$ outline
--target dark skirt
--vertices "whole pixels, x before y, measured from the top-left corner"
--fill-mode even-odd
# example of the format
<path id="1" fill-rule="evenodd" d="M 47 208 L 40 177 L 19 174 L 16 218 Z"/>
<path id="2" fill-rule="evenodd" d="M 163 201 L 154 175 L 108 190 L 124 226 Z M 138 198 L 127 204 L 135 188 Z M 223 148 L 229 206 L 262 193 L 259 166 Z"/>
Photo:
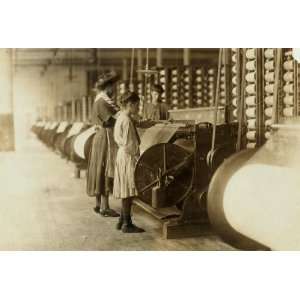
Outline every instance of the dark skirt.
<path id="1" fill-rule="evenodd" d="M 104 128 L 100 128 L 96 133 L 94 137 L 90 153 L 89 158 L 87 173 L 87 192 L 88 196 L 107 195 L 112 192 L 112 188 L 113 178 L 106 177 L 106 168 L 107 160 L 108 144 L 106 131 Z"/>

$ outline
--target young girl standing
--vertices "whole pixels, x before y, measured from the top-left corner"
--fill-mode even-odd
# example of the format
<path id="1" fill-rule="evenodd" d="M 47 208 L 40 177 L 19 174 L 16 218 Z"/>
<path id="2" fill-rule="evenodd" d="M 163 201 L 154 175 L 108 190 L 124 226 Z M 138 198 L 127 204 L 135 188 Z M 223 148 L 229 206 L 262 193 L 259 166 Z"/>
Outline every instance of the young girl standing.
<path id="1" fill-rule="evenodd" d="M 137 114 L 139 109 L 139 98 L 136 93 L 128 92 L 121 99 L 122 110 L 116 122 L 114 130 L 114 138 L 119 148 L 117 154 L 116 159 L 114 183 L 113 193 L 114 197 L 122 200 L 122 209 L 118 224 L 116 229 L 121 230 L 125 233 L 137 233 L 144 232 L 144 230 L 134 225 L 131 218 L 131 210 L 133 198 L 137 196 L 137 193 L 134 182 L 134 170 L 139 154 L 139 149 L 140 139 L 133 121 L 132 116 Z"/>

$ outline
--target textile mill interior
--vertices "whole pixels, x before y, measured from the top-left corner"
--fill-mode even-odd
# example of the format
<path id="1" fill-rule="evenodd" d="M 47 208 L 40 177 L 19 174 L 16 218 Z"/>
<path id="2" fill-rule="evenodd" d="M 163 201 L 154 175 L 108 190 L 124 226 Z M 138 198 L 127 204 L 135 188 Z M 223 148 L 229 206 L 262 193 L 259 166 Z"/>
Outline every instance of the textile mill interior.
<path id="1" fill-rule="evenodd" d="M 1 48 L 0 53 L 0 98 L 0 178 L 6 183 L 0 192 L 0 221 L 0 250 L 300 250 L 300 120 L 300 73 L 298 65 L 299 49 L 284 48 L 70 48 Z"/>

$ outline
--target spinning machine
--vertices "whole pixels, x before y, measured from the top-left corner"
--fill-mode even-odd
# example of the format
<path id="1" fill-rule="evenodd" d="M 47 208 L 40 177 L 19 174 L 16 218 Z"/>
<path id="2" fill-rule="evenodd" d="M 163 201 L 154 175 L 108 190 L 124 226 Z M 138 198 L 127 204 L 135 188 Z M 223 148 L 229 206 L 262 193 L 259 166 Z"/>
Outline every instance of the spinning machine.
<path id="1" fill-rule="evenodd" d="M 268 249 L 273 250 L 300 250 L 300 244 L 299 234 L 300 180 L 299 174 L 300 168 L 299 152 L 300 148 L 300 124 L 298 106 L 298 65 L 291 55 L 291 49 L 269 49 L 244 49 L 242 53 L 240 49 L 236 49 L 235 53 L 240 53 L 241 59 L 246 61 L 244 72 L 237 72 L 242 78 L 236 82 L 241 84 L 244 78 L 245 85 L 240 85 L 241 91 L 246 93 L 245 106 L 247 130 L 245 149 L 228 158 L 217 170 L 212 178 L 209 187 L 207 201 L 207 209 L 210 222 L 215 230 L 226 242 L 239 249 L 256 250 Z"/>

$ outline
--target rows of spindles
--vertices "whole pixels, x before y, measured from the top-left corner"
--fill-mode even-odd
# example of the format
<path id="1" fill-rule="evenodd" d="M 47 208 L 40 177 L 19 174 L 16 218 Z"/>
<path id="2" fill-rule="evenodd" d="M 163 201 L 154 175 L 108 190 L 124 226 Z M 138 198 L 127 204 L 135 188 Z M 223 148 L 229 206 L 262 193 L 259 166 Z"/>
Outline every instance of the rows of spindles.
<path id="1" fill-rule="evenodd" d="M 267 140 L 270 136 L 270 126 L 272 122 L 273 111 L 274 107 L 274 95 L 275 69 L 274 54 L 274 50 L 273 48 L 269 48 L 264 50 L 264 105 L 264 125 L 265 137 Z"/>
<path id="2" fill-rule="evenodd" d="M 256 78 L 257 74 L 256 63 L 256 48 L 250 48 L 245 51 L 246 59 L 246 63 L 245 86 L 245 100 L 246 108 L 245 113 L 247 121 L 247 130 L 246 137 L 247 141 L 246 148 L 255 148 L 257 144 L 257 125 L 256 127 L 257 121 L 257 85 Z"/>
<path id="3" fill-rule="evenodd" d="M 283 117 L 292 117 L 294 114 L 294 105 L 295 101 L 294 96 L 294 61 L 292 55 L 292 51 L 286 51 L 283 56 L 283 70 L 284 68 L 283 75 L 283 109 L 282 113 Z"/>
<path id="4" fill-rule="evenodd" d="M 171 69 L 170 84 L 170 102 L 172 109 L 178 109 L 179 107 L 179 82 L 180 84 L 179 75 L 179 71 L 177 68 L 173 68 Z"/>
<path id="5" fill-rule="evenodd" d="M 233 121 L 237 121 L 238 112 L 237 93 L 238 76 L 237 72 L 238 68 L 237 63 L 237 50 L 236 48 L 232 48 L 232 55 L 231 59 L 232 67 L 232 100 L 233 112 L 233 116 L 232 114 Z"/>
<path id="6" fill-rule="evenodd" d="M 202 68 L 196 68 L 194 72 L 194 83 L 193 88 L 194 86 L 194 103 L 193 103 L 195 107 L 199 107 L 204 106 L 203 95 L 203 75 L 204 69 Z"/>
<path id="7" fill-rule="evenodd" d="M 185 67 L 182 73 L 181 79 L 180 94 L 180 108 L 189 108 L 193 107 L 192 98 L 192 94 L 191 89 L 192 91 L 192 69 L 189 67 Z"/>

